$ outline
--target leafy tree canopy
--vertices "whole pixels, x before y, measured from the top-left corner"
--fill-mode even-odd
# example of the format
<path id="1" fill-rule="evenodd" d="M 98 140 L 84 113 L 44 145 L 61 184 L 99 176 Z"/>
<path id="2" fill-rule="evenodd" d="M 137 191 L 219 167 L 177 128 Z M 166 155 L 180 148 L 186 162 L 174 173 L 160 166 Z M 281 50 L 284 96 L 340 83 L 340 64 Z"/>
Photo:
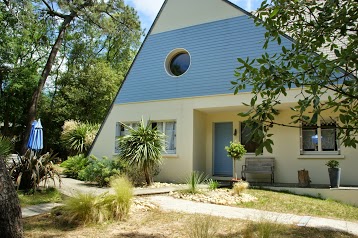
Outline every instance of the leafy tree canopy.
<path id="1" fill-rule="evenodd" d="M 4 126 L 0 130 L 5 134 L 11 136 L 17 135 L 26 145 L 26 135 L 32 120 L 39 117 L 43 118 L 46 141 L 52 145 L 57 144 L 63 122 L 70 119 L 93 122 L 100 122 L 114 97 L 117 90 L 128 70 L 138 48 L 142 34 L 139 19 L 135 10 L 125 4 L 123 0 L 94 1 L 72 0 L 21 0 L 17 1 L 0 1 L 0 8 L 0 105 L 1 109 L 0 120 Z"/>
<path id="2" fill-rule="evenodd" d="M 260 27 L 266 27 L 265 39 L 263 47 L 266 51 L 269 44 L 281 44 L 282 38 L 292 38 L 292 46 L 288 48 L 283 46 L 281 51 L 274 54 L 265 53 L 260 57 L 253 59 L 238 58 L 239 66 L 236 71 L 237 80 L 232 82 L 236 94 L 248 86 L 252 87 L 253 98 L 247 106 L 251 109 L 238 115 L 248 117 L 248 123 L 261 123 L 264 129 L 258 128 L 252 133 L 255 140 L 262 143 L 257 152 L 264 147 L 271 153 L 273 142 L 269 130 L 276 124 L 276 119 L 280 112 L 277 107 L 288 94 L 297 99 L 296 105 L 291 108 L 294 113 L 289 123 L 279 125 L 299 127 L 301 123 L 315 124 L 318 120 L 323 119 L 322 112 L 328 111 L 339 116 L 337 125 L 338 135 L 344 145 L 356 148 L 358 131 L 358 89 L 357 85 L 358 43 L 358 2 L 353 0 L 313 0 L 307 1 L 265 0 L 255 14 L 255 23 Z"/>

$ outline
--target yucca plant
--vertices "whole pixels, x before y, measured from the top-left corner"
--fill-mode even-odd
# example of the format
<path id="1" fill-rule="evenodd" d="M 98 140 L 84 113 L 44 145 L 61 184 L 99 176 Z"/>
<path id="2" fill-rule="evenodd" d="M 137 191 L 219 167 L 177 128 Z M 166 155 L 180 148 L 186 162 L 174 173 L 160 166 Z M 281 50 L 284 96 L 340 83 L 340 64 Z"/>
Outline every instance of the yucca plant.
<path id="1" fill-rule="evenodd" d="M 207 177 L 204 172 L 193 171 L 190 175 L 186 180 L 186 184 L 188 185 L 188 190 L 189 192 L 194 194 L 198 192 L 198 188 L 199 184 L 202 184 L 207 178 Z"/>
<path id="2" fill-rule="evenodd" d="M 10 174 L 16 184 L 18 189 L 25 190 L 31 190 L 35 192 L 40 183 L 44 181 L 44 185 L 48 185 L 48 180 L 51 179 L 55 185 L 56 177 L 61 184 L 61 179 L 60 174 L 54 167 L 54 163 L 57 159 L 56 154 L 53 154 L 53 152 L 42 155 L 38 155 L 34 153 L 29 149 L 23 156 L 18 155 L 17 157 L 9 167 Z"/>
<path id="3" fill-rule="evenodd" d="M 152 181 L 151 173 L 154 168 L 162 163 L 162 154 L 165 150 L 165 135 L 159 131 L 152 127 L 150 121 L 148 121 L 147 125 L 144 124 L 144 120 L 142 119 L 138 128 L 133 128 L 124 124 L 123 125 L 128 128 L 130 134 L 119 138 L 119 158 L 127 162 L 131 166 L 137 166 L 143 171 L 147 185 L 150 185 Z"/>

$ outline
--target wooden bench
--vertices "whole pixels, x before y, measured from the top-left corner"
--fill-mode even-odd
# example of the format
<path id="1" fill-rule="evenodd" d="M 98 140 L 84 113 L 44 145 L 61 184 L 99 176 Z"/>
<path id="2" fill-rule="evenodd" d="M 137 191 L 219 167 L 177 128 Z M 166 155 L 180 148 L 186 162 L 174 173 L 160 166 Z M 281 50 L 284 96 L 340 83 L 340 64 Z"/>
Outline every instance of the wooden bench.
<path id="1" fill-rule="evenodd" d="M 270 174 L 271 176 L 271 183 L 274 183 L 274 158 L 260 158 L 254 157 L 256 158 L 245 158 L 245 165 L 242 165 L 242 168 L 241 175 L 243 179 L 246 179 L 246 175 L 247 173 L 264 174 Z"/>

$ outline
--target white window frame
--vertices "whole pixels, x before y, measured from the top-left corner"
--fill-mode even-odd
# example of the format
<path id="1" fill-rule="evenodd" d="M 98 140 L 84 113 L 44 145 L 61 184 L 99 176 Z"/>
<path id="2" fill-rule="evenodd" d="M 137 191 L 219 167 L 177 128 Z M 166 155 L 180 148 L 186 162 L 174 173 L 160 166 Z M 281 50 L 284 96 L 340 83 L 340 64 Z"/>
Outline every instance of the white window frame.
<path id="1" fill-rule="evenodd" d="M 300 133 L 300 154 L 303 155 L 340 155 L 341 151 L 340 149 L 340 145 L 337 133 L 337 129 L 335 132 L 336 132 L 336 139 L 335 143 L 336 143 L 337 150 L 333 151 L 326 151 L 322 150 L 322 130 L 321 125 L 322 125 L 330 123 L 336 123 L 336 121 L 330 120 L 324 121 L 326 120 L 317 120 L 317 129 L 316 127 L 317 133 L 317 139 L 318 141 L 317 146 L 317 150 L 315 151 L 305 151 L 303 147 L 303 130 L 304 124 L 301 124 Z"/>
<path id="2" fill-rule="evenodd" d="M 166 135 L 166 127 L 167 123 L 174 123 L 174 149 L 172 150 L 170 150 L 166 148 L 166 150 L 165 154 L 170 155 L 176 155 L 177 151 L 177 142 L 176 138 L 177 130 L 177 121 L 175 120 L 154 120 L 150 122 L 153 126 L 153 123 L 163 123 L 163 127 L 161 131 L 161 132 L 165 134 L 166 138 L 167 138 L 168 135 Z M 164 146 L 167 147 L 167 146 L 168 145 Z"/>
<path id="3" fill-rule="evenodd" d="M 124 124 L 133 128 L 137 127 L 135 126 L 140 124 L 138 123 L 140 122 L 131 121 L 133 122 L 118 122 L 116 123 L 115 140 L 115 145 L 114 150 L 115 154 L 118 154 L 120 152 L 118 146 L 118 139 L 123 136 L 127 134 L 121 132 L 123 131 L 122 129 L 126 130 L 123 124 Z"/>

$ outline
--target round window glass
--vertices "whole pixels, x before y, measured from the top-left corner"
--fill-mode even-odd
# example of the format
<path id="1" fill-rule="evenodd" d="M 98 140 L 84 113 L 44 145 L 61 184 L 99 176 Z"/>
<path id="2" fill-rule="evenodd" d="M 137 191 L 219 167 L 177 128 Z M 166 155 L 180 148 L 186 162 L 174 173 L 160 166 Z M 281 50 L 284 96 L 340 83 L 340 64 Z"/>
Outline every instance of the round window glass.
<path id="1" fill-rule="evenodd" d="M 188 53 L 184 52 L 185 53 L 180 53 L 173 57 L 170 63 L 170 72 L 175 76 L 179 76 L 185 73 L 188 69 L 190 65 L 190 57 Z"/>

